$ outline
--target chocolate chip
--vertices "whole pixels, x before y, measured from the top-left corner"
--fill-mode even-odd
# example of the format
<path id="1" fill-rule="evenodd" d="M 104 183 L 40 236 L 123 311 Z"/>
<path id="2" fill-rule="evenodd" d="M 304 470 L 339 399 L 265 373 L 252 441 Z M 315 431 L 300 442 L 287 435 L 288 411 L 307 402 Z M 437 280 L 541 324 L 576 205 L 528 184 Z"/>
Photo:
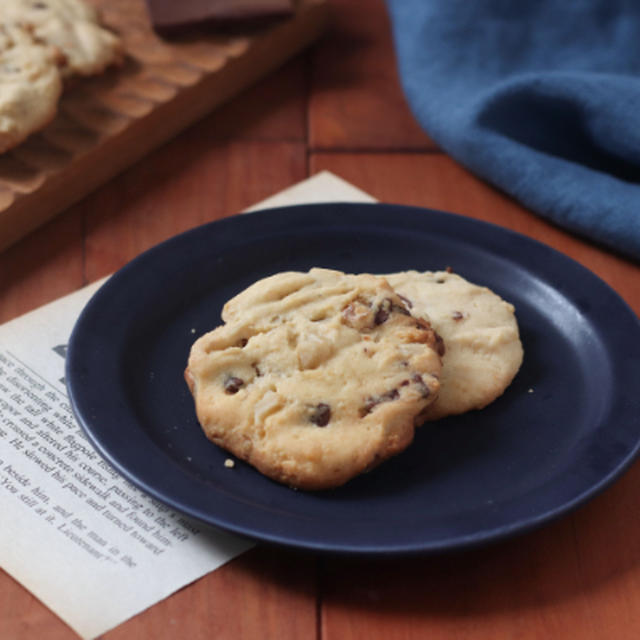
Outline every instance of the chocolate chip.
<path id="1" fill-rule="evenodd" d="M 313 408 L 313 409 L 309 419 L 314 424 L 320 427 L 326 426 L 329 422 L 331 417 L 331 409 L 329 405 L 325 403 L 320 403 Z"/>
<path id="2" fill-rule="evenodd" d="M 464 314 L 462 312 L 458 311 L 453 311 L 451 316 L 454 321 L 459 321 L 463 319 L 464 318 Z"/>
<path id="3" fill-rule="evenodd" d="M 389 311 L 383 308 L 381 308 L 375 313 L 374 324 L 379 325 L 383 323 L 388 319 L 389 315 Z"/>
<path id="4" fill-rule="evenodd" d="M 441 336 L 435 332 L 434 331 L 435 343 L 435 349 L 439 356 L 442 357 L 445 355 L 445 351 L 446 351 L 444 342 Z"/>
<path id="5" fill-rule="evenodd" d="M 430 329 L 430 325 L 424 320 L 420 318 L 414 318 L 416 322 L 416 328 L 424 330 L 428 330 Z"/>
<path id="6" fill-rule="evenodd" d="M 428 398 L 431 392 L 429 388 L 425 383 L 421 375 L 419 374 L 414 374 L 411 381 L 417 385 L 423 398 Z"/>
<path id="7" fill-rule="evenodd" d="M 364 405 L 360 408 L 359 412 L 359 416 L 362 418 L 369 414 L 373 409 L 379 402 L 375 398 L 370 396 L 365 401 Z"/>
<path id="8" fill-rule="evenodd" d="M 379 325 L 385 322 L 389 317 L 391 311 L 392 305 L 391 300 L 387 298 L 382 302 L 378 308 L 375 313 L 374 320 L 375 325 Z"/>
<path id="9" fill-rule="evenodd" d="M 244 380 L 235 376 L 230 376 L 224 380 L 224 389 L 227 394 L 234 394 L 238 392 L 240 388 L 244 385 Z"/>
<path id="10" fill-rule="evenodd" d="M 399 393 L 397 389 L 393 389 L 387 392 L 386 392 L 380 396 L 382 402 L 396 399 L 399 397 Z"/>
<path id="11" fill-rule="evenodd" d="M 448 273 L 453 273 L 453 268 L 451 266 L 447 266 L 445 270 Z"/>
<path id="12" fill-rule="evenodd" d="M 392 308 L 393 311 L 400 313 L 403 315 L 409 316 L 411 315 L 407 308 L 403 306 L 397 305 L 393 305 Z"/>
<path id="13" fill-rule="evenodd" d="M 370 413 L 378 405 L 382 403 L 397 399 L 399 397 L 399 393 L 397 389 L 393 389 L 377 396 L 369 396 L 365 401 L 359 412 L 360 417 L 364 417 Z"/>
<path id="14" fill-rule="evenodd" d="M 403 306 L 398 304 L 394 304 L 392 300 L 387 297 L 379 306 L 375 313 L 374 320 L 375 325 L 379 325 L 387 321 L 392 312 L 397 312 L 406 315 L 410 315 L 410 312 Z"/>

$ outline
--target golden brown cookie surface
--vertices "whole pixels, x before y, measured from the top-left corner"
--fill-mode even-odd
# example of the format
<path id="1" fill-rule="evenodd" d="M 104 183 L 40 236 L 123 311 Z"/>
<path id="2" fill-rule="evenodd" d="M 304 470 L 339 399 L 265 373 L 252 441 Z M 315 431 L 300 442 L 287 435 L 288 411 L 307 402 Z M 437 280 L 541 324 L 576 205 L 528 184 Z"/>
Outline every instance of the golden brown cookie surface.
<path id="1" fill-rule="evenodd" d="M 20 24 L 29 30 L 35 42 L 55 52 L 58 57 L 58 65 L 63 76 L 99 74 L 112 64 L 119 62 L 123 56 L 123 46 L 118 36 L 101 26 L 98 14 L 95 8 L 81 0 L 2 0 L 0 7 L 0 21 L 4 24 Z"/>
<path id="2" fill-rule="evenodd" d="M 431 420 L 484 407 L 501 395 L 513 380 L 523 361 L 523 351 L 514 307 L 486 287 L 476 285 L 458 275 L 446 271 L 428 272 L 407 271 L 384 276 L 395 290 L 406 299 L 415 315 L 428 317 L 433 327 L 443 339 L 446 349 L 443 359 L 442 386 L 438 399 L 425 411 L 424 418 Z"/>
<path id="3" fill-rule="evenodd" d="M 123 45 L 117 36 L 100 25 L 96 10 L 81 0 L 1 0 L 0 5 L 0 154 L 24 142 L 29 135 L 42 129 L 55 117 L 66 79 L 71 77 L 99 74 L 109 66 L 122 61 L 124 53 Z"/>
<path id="4" fill-rule="evenodd" d="M 32 133 L 40 129 L 50 122 L 56 114 L 58 101 L 62 91 L 62 82 L 55 58 L 51 51 L 33 42 L 30 33 L 20 25 L 0 25 L 0 154 L 25 140 Z"/>
<path id="5" fill-rule="evenodd" d="M 382 278 L 369 275 L 350 275 L 322 269 L 312 269 L 309 273 L 287 272 L 259 281 L 227 303 L 223 313 L 225 324 L 198 339 L 192 348 L 185 376 L 195 398 L 197 416 L 208 438 L 248 462 L 273 479 L 299 488 L 316 489 L 338 486 L 407 447 L 413 439 L 417 416 L 438 396 L 440 368 L 439 341 L 427 322 L 412 317 L 399 297 Z"/>

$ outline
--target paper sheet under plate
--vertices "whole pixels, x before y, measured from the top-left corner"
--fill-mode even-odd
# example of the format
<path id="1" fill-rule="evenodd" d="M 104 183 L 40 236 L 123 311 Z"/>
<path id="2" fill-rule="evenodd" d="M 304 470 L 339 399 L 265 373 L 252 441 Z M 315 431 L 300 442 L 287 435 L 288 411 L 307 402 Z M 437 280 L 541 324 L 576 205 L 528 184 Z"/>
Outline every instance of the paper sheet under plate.
<path id="1" fill-rule="evenodd" d="M 253 545 L 244 539 L 202 526 L 155 501 L 119 476 L 96 452 L 84 436 L 71 413 L 64 383 L 64 359 L 67 341 L 79 312 L 103 282 L 98 282 L 0 326 L 0 540 L 0 565 L 85 639 L 97 637 L 179 589 L 220 566 Z M 250 211 L 286 205 L 335 201 L 373 201 L 372 197 L 325 171 L 252 207 Z"/>

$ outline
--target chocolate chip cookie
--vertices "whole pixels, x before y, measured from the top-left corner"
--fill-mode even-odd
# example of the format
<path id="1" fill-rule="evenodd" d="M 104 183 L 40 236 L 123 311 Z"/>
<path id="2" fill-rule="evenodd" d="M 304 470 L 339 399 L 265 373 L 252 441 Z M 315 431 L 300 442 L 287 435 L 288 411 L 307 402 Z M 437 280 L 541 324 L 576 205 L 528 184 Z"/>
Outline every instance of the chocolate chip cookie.
<path id="1" fill-rule="evenodd" d="M 456 274 L 445 271 L 427 272 L 408 271 L 384 276 L 395 290 L 402 296 L 414 315 L 427 317 L 446 345 L 441 378 L 441 389 L 438 399 L 424 410 L 425 421 L 483 408 L 500 396 L 511 383 L 522 363 L 524 354 L 519 332 L 514 306 L 486 287 L 474 284 Z"/>
<path id="2" fill-rule="evenodd" d="M 198 419 L 208 439 L 249 463 L 274 480 L 302 489 L 323 489 L 338 486 L 406 448 L 413 439 L 417 418 L 436 399 L 440 385 L 442 343 L 426 319 L 413 316 L 404 302 L 383 278 L 366 274 L 352 275 L 324 269 L 313 269 L 308 272 L 285 272 L 260 280 L 228 302 L 223 309 L 224 324 L 199 338 L 191 349 L 185 377 L 193 395 Z"/>
<path id="3" fill-rule="evenodd" d="M 28 29 L 36 43 L 57 53 L 59 71 L 64 78 L 74 75 L 88 76 L 101 73 L 109 66 L 122 61 L 124 54 L 123 44 L 119 37 L 101 25 L 96 8 L 81 0 L 2 0 L 0 8 L 0 21 L 4 24 L 20 24 Z"/>
<path id="4" fill-rule="evenodd" d="M 0 153 L 10 149 L 24 140 L 32 133 L 47 125 L 56 116 L 57 104 L 63 88 L 61 77 L 57 68 L 54 54 L 49 50 L 33 42 L 30 32 L 20 25 L 0 25 Z"/>
<path id="5" fill-rule="evenodd" d="M 33 133 L 41 130 L 56 116 L 61 95 L 70 78 L 101 73 L 108 66 L 121 62 L 124 56 L 124 48 L 119 37 L 101 26 L 95 8 L 79 0 L 0 0 L 0 154 L 17 146 Z"/>

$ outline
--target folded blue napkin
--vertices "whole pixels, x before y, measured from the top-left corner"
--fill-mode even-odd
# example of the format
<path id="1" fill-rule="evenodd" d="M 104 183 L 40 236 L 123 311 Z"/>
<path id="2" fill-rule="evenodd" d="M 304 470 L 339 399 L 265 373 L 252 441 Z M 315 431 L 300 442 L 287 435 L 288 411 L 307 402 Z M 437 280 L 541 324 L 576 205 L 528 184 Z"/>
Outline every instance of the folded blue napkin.
<path id="1" fill-rule="evenodd" d="M 476 174 L 504 190 L 528 208 L 566 228 L 640 260 L 640 3 L 633 0 L 387 0 L 403 87 L 416 119 L 443 150 Z"/>

